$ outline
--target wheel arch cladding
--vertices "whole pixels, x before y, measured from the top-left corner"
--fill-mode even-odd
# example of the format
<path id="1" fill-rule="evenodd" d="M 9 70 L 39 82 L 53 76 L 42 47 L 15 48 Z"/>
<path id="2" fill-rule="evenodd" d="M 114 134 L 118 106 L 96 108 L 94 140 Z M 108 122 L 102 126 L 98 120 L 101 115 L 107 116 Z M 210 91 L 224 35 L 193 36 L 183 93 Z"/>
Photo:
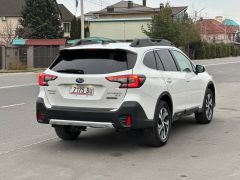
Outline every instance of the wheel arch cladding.
<path id="1" fill-rule="evenodd" d="M 207 88 L 208 90 L 209 88 L 212 92 L 214 96 L 214 103 L 216 103 L 216 96 L 215 98 L 216 94 L 215 95 L 216 91 L 215 93 L 215 87 L 213 82 L 209 82 Z"/>
<path id="2" fill-rule="evenodd" d="M 173 113 L 173 104 L 171 96 L 168 92 L 164 92 L 159 96 L 156 106 L 157 109 L 157 106 L 161 100 L 166 102 L 168 105 L 170 109 L 171 113 Z"/>

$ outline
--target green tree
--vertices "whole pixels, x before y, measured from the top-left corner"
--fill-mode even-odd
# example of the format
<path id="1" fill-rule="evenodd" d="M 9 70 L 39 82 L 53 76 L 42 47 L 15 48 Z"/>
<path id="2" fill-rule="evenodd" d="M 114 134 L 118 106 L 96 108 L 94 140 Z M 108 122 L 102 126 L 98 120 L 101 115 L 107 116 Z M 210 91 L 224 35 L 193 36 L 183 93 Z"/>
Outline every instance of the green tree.
<path id="1" fill-rule="evenodd" d="M 196 43 L 196 42 L 200 41 L 200 35 L 197 27 L 190 18 L 186 15 L 183 19 L 179 19 L 175 20 L 174 19 L 172 15 L 172 9 L 169 3 L 168 3 L 162 8 L 161 8 L 158 14 L 154 15 L 151 21 L 147 26 L 147 29 L 142 28 L 143 33 L 152 38 L 162 39 L 166 39 L 172 41 L 176 46 L 180 46 L 187 47 L 192 43 Z"/>
<path id="2" fill-rule="evenodd" d="M 61 26 L 60 13 L 56 0 L 40 0 L 42 1 L 34 0 L 26 0 L 25 6 L 23 7 L 22 14 L 22 18 L 20 21 L 21 27 L 17 31 L 18 36 L 22 38 L 28 39 L 32 38 L 33 39 L 49 39 L 62 38 L 63 36 L 63 31 Z"/>
<path id="3" fill-rule="evenodd" d="M 164 8 L 162 8 L 158 14 L 154 15 L 151 21 L 147 26 L 147 29 L 142 28 L 143 32 L 144 33 L 148 36 L 152 38 L 159 39 L 166 39 L 176 42 L 176 36 L 174 36 L 178 33 L 176 27 L 175 29 L 176 23 L 173 23 L 172 14 L 172 10 L 169 4 L 167 3 Z"/>
<path id="4" fill-rule="evenodd" d="M 200 33 L 198 28 L 196 24 L 193 23 L 192 19 L 187 16 L 185 16 L 182 20 L 177 22 L 178 24 L 180 37 L 179 40 L 179 44 L 182 46 L 188 46 L 193 43 L 200 42 L 201 40 Z"/>
<path id="5" fill-rule="evenodd" d="M 71 39 L 80 39 L 81 37 L 81 20 L 78 18 L 74 17 L 71 23 L 71 31 L 70 33 Z"/>
<path id="6" fill-rule="evenodd" d="M 71 31 L 70 33 L 71 39 L 81 39 L 81 19 L 79 18 L 74 17 L 71 23 Z M 85 37 L 89 37 L 89 28 L 87 27 L 85 27 Z"/>

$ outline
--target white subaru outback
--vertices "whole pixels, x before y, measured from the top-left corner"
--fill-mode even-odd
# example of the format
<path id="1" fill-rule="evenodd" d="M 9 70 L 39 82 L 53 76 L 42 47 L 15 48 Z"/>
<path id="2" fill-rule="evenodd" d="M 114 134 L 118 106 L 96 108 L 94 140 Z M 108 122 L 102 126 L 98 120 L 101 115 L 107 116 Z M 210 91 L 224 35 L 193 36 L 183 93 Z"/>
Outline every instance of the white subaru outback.
<path id="1" fill-rule="evenodd" d="M 99 44 L 81 45 L 64 49 L 50 67 L 43 73 L 39 74 L 39 79 L 40 91 L 37 102 L 37 120 L 39 123 L 50 124 L 54 127 L 57 135 L 64 140 L 72 140 L 77 139 L 81 132 L 86 130 L 87 127 L 98 128 L 105 128 L 112 127 L 118 129 L 147 129 L 150 133 L 151 140 L 154 146 L 162 146 L 167 142 L 171 129 L 172 122 L 179 119 L 184 116 L 194 114 L 197 122 L 203 124 L 210 123 L 213 118 L 213 114 L 215 105 L 215 86 L 212 77 L 206 72 L 204 67 L 200 65 L 196 65 L 180 50 L 172 46 L 170 42 L 165 40 L 161 40 L 154 42 L 148 39 L 139 39 L 129 43 L 105 43 Z"/>

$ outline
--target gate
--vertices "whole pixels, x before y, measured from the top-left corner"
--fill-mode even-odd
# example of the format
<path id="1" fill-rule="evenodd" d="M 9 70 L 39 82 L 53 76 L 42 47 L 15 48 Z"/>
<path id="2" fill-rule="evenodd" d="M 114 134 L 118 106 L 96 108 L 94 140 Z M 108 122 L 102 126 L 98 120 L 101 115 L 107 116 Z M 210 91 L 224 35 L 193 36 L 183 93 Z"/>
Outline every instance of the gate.
<path id="1" fill-rule="evenodd" d="M 27 66 L 27 47 L 20 47 L 18 48 L 19 52 L 19 60 L 21 63 L 22 64 L 26 66 Z"/>
<path id="2" fill-rule="evenodd" d="M 9 69 L 15 70 L 19 68 L 20 64 L 19 63 L 19 52 L 17 47 L 6 47 L 5 50 L 5 58 L 6 68 Z"/>
<path id="3" fill-rule="evenodd" d="M 47 68 L 55 59 L 59 53 L 59 46 L 34 46 L 34 68 Z"/>

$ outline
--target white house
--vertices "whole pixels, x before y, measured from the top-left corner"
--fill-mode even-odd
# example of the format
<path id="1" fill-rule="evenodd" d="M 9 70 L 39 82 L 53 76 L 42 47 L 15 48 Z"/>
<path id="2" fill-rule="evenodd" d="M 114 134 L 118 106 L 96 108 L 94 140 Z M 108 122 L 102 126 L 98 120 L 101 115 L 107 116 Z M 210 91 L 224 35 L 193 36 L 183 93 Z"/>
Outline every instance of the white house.
<path id="1" fill-rule="evenodd" d="M 136 38 L 145 38 L 146 36 L 142 31 L 142 27 L 146 28 L 151 19 L 154 15 L 160 11 L 160 6 L 163 6 L 163 4 L 160 5 L 159 8 L 152 8 L 146 6 L 146 0 L 143 0 L 142 5 L 134 3 L 131 1 L 121 1 L 96 12 L 90 12 L 86 14 L 87 18 L 86 20 L 88 23 L 90 31 L 90 36 L 93 36 L 109 38 L 116 40 L 121 40 L 128 41 L 132 40 Z M 172 7 L 173 15 L 173 19 L 179 19 L 183 18 L 186 13 L 188 7 L 184 6 L 182 7 Z"/>
<path id="2" fill-rule="evenodd" d="M 22 17 L 21 12 L 25 4 L 25 0 L 0 0 L 0 44 L 9 44 L 15 36 L 15 32 L 16 28 L 20 25 L 19 20 Z M 64 32 L 64 37 L 70 37 L 71 22 L 74 16 L 73 15 L 63 4 L 58 4 L 61 17 L 62 25 Z"/>

